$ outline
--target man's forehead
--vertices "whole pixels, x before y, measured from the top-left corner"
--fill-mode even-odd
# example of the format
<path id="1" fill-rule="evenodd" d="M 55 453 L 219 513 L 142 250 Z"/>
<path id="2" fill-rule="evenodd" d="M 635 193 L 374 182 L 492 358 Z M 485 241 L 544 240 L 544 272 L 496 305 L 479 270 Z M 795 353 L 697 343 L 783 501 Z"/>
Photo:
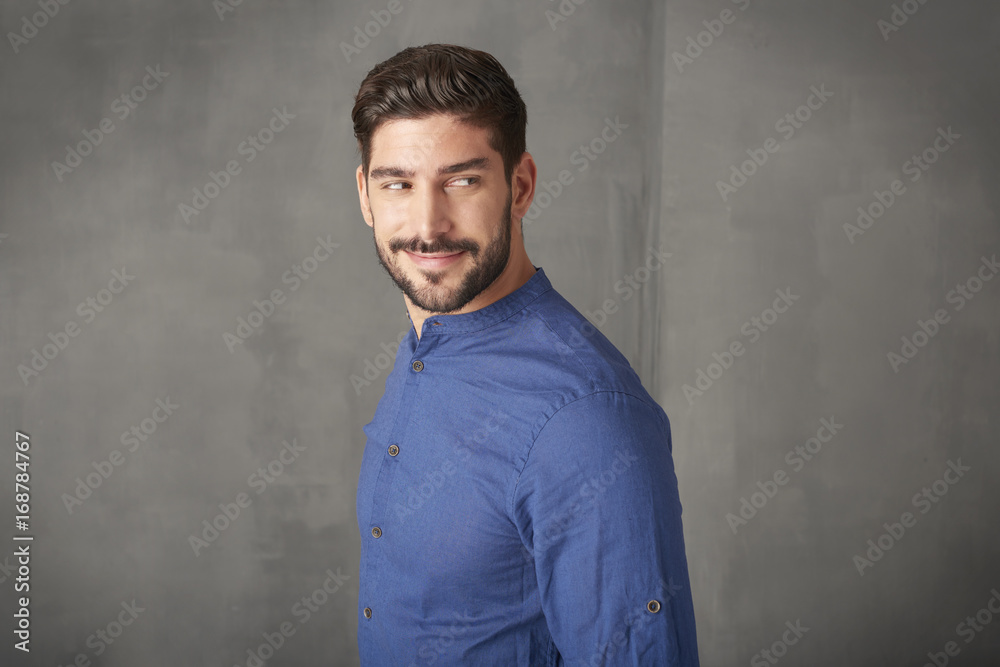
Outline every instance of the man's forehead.
<path id="1" fill-rule="evenodd" d="M 371 142 L 371 158 L 372 164 L 383 153 L 392 153 L 394 157 L 408 155 L 415 158 L 420 158 L 422 153 L 437 152 L 442 149 L 455 154 L 451 157 L 461 157 L 458 153 L 471 151 L 480 155 L 488 146 L 488 130 L 462 121 L 453 116 L 437 115 L 419 119 L 393 119 L 385 122 L 374 132 Z"/>

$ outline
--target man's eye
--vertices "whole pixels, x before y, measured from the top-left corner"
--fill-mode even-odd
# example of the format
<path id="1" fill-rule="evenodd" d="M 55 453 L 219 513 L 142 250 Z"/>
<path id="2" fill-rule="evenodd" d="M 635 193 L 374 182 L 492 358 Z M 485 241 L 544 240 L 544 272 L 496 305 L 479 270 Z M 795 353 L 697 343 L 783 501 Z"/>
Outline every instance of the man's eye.
<path id="1" fill-rule="evenodd" d="M 449 185 L 457 185 L 464 187 L 478 183 L 482 179 L 479 177 L 461 177 L 450 182 Z M 392 182 L 384 185 L 383 189 L 399 191 L 411 187 L 409 183 L 401 182 Z M 461 183 L 466 181 L 466 184 Z"/>

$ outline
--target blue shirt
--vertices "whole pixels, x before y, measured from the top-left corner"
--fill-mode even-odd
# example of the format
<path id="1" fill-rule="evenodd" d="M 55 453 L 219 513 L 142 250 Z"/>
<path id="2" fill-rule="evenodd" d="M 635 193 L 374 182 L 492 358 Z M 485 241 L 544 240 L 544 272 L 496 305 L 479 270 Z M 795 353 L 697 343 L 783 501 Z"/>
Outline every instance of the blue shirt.
<path id="1" fill-rule="evenodd" d="M 361 533 L 358 644 L 363 667 L 441 665 L 512 666 L 615 665 L 699 666 L 696 633 L 668 418 L 648 393 L 624 356 L 552 287 L 542 268 L 522 286 L 491 305 L 470 313 L 432 316 L 423 322 L 420 339 L 412 327 L 400 345 L 373 420 L 363 427 L 367 438 L 358 482 L 357 517 Z"/>

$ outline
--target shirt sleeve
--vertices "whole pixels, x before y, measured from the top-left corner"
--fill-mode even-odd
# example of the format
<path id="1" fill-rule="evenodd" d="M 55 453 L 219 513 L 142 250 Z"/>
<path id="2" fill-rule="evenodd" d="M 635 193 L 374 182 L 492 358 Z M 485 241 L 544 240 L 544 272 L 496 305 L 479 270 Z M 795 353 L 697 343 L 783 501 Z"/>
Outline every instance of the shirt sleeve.
<path id="1" fill-rule="evenodd" d="M 677 480 L 674 472 L 669 420 L 659 407 L 624 392 L 596 392 L 567 404 L 552 415 L 534 441 L 514 489 L 512 513 L 521 538 L 533 558 L 542 609 L 555 644 L 567 665 L 650 665 L 698 667 L 696 631 L 683 536 Z"/>

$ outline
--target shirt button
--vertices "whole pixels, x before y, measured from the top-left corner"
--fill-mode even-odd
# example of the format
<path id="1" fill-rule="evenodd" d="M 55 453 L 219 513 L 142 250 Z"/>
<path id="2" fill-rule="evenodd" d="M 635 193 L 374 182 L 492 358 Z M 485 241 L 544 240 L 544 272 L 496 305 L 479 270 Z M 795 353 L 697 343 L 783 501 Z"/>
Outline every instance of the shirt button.
<path id="1" fill-rule="evenodd" d="M 372 615 L 372 611 L 370 608 L 366 607 L 363 612 L 365 617 L 370 619 Z"/>
<path id="2" fill-rule="evenodd" d="M 418 360 L 415 360 L 412 365 L 412 369 L 417 372 L 419 372 L 423 369 L 424 365 L 422 361 Z"/>
<path id="3" fill-rule="evenodd" d="M 389 446 L 388 451 L 389 455 L 391 456 L 395 456 L 398 454 L 399 450 L 398 446 L 394 444 Z"/>
<path id="4" fill-rule="evenodd" d="M 373 537 L 378 538 L 380 537 L 382 533 L 381 529 L 377 526 L 373 527 L 371 532 L 372 532 Z"/>
<path id="5" fill-rule="evenodd" d="M 655 600 L 650 600 L 647 604 L 648 611 L 652 613 L 656 613 L 660 610 L 661 606 L 660 602 L 654 599 Z"/>

